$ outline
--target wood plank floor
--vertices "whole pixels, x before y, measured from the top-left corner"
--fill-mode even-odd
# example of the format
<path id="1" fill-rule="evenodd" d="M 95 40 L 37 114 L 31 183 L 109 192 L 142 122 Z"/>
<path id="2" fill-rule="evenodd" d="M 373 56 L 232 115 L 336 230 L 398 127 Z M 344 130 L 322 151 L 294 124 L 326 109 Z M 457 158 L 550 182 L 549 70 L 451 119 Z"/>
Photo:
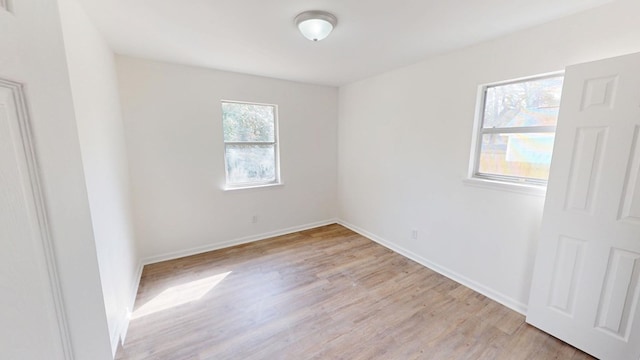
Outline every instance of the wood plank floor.
<path id="1" fill-rule="evenodd" d="M 135 308 L 125 345 L 118 350 L 117 359 L 297 359 L 592 359 L 588 355 L 526 324 L 523 316 L 489 299 L 379 245 L 339 225 L 331 225 L 254 243 L 146 266 L 143 273 Z"/>

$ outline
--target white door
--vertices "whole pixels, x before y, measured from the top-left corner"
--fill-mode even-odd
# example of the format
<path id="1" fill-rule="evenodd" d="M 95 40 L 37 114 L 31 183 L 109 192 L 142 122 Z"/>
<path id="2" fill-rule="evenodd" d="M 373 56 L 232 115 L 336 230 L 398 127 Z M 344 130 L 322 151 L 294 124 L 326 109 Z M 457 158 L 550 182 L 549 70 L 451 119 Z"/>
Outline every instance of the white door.
<path id="1" fill-rule="evenodd" d="M 550 176 L 549 180 L 527 317 L 527 322 L 601 359 L 640 359 L 640 311 L 639 307 L 640 283 L 640 53 L 568 67 L 566 71 Z"/>
<path id="2" fill-rule="evenodd" d="M 13 50 L 22 43 L 28 44 L 31 39 L 23 35 L 22 29 L 29 27 L 20 17 L 11 12 L 11 1 L 0 0 L 0 60 L 0 280 L 0 359 L 71 359 L 71 353 L 57 281 L 53 252 L 49 240 L 43 201 L 40 191 L 35 158 L 31 141 L 25 91 L 18 72 L 6 65 L 20 54 Z M 7 78 L 18 80 L 10 82 Z"/>

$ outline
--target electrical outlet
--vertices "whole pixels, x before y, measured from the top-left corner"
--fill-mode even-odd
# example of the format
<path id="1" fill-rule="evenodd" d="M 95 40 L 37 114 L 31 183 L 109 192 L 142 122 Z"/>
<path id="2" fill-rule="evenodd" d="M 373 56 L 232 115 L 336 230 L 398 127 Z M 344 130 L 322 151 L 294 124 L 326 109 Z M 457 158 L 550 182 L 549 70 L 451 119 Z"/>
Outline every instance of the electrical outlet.
<path id="1" fill-rule="evenodd" d="M 411 239 L 413 240 L 417 240 L 418 238 L 418 231 L 417 229 L 413 229 L 411 232 Z"/>
<path id="2" fill-rule="evenodd" d="M 254 225 L 255 224 L 258 222 L 258 217 L 257 215 L 253 215 L 251 219 L 251 221 Z"/>

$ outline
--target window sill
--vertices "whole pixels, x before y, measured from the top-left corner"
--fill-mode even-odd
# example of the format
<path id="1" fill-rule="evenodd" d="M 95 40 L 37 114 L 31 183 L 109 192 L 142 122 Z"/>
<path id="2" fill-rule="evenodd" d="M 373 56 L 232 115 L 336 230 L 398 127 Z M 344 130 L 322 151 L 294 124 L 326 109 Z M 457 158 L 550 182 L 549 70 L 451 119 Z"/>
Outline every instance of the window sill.
<path id="1" fill-rule="evenodd" d="M 523 194 L 544 197 L 546 194 L 546 186 L 538 186 L 526 184 L 519 184 L 500 181 L 486 179 L 474 178 L 468 178 L 463 180 L 463 183 L 468 186 L 484 188 L 502 191 L 505 191 Z"/>
<path id="2" fill-rule="evenodd" d="M 283 186 L 284 184 L 283 182 L 279 182 L 277 183 L 264 184 L 256 185 L 241 186 L 235 187 L 224 187 L 223 190 L 224 192 L 231 191 L 246 190 L 259 189 L 275 187 Z"/>

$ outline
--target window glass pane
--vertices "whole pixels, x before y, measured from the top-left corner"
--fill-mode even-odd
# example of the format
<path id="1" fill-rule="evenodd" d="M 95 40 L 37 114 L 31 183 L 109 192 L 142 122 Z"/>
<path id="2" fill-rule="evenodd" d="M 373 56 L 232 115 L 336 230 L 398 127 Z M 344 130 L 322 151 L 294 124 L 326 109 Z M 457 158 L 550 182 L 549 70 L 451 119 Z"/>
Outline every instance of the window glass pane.
<path id="1" fill-rule="evenodd" d="M 275 156 L 275 145 L 232 145 L 226 145 L 226 152 L 225 156 L 227 173 L 227 184 L 264 183 L 276 181 Z"/>
<path id="2" fill-rule="evenodd" d="M 540 126 L 555 126 L 557 119 L 561 96 L 563 76 L 538 79 L 502 85 L 487 87 L 483 116 L 483 128 L 519 127 Z"/>
<path id="3" fill-rule="evenodd" d="M 547 180 L 548 177 L 555 134 L 553 133 L 520 133 L 516 134 L 484 134 L 482 137 L 481 152 L 479 162 L 478 172 L 482 174 L 500 175 L 534 179 L 539 180 Z"/>
<path id="4" fill-rule="evenodd" d="M 224 138 L 224 142 L 275 142 L 275 106 L 238 103 L 222 102 L 222 111 Z"/>

